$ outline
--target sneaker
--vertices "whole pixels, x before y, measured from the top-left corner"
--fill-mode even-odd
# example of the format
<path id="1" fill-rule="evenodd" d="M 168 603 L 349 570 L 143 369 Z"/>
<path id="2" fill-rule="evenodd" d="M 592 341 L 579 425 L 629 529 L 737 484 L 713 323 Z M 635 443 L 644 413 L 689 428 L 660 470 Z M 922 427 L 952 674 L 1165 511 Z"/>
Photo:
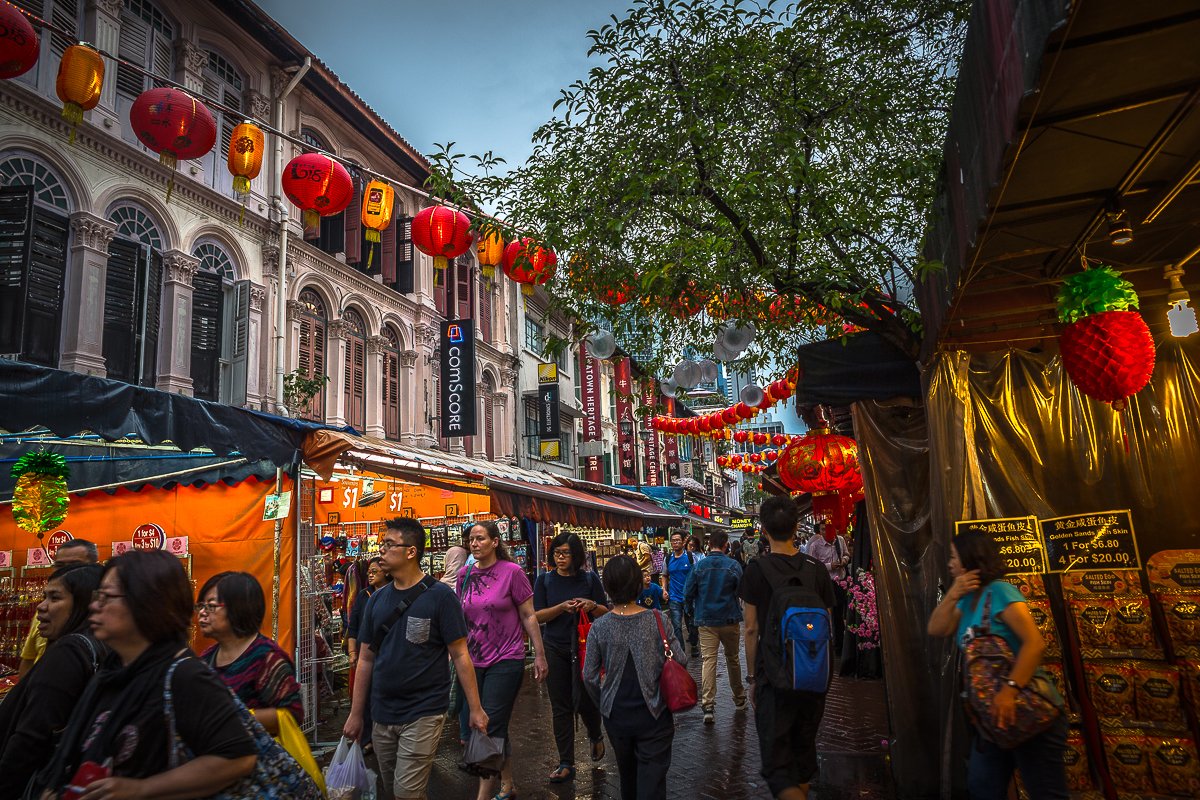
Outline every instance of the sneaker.
<path id="1" fill-rule="evenodd" d="M 703 720 L 704 724 L 714 724 L 715 720 L 714 709 L 704 709 L 703 714 Z"/>

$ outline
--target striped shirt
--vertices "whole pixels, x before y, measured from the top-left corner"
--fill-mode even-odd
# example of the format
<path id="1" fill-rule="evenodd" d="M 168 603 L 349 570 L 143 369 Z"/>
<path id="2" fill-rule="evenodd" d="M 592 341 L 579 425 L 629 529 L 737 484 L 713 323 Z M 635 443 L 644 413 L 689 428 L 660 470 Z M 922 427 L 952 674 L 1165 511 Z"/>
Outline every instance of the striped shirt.
<path id="1" fill-rule="evenodd" d="M 201 657 L 248 708 L 284 708 L 290 711 L 298 723 L 302 723 L 304 712 L 300 689 L 291 659 L 276 643 L 260 633 L 243 654 L 228 665 L 217 666 L 216 661 L 218 645 L 214 645 L 205 650 Z"/>

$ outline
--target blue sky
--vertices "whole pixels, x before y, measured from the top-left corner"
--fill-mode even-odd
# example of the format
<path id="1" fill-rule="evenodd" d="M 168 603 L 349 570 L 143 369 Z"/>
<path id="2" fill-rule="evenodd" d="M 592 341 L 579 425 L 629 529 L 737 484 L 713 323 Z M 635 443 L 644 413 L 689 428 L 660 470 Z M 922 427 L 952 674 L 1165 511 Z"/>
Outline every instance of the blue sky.
<path id="1" fill-rule="evenodd" d="M 434 143 L 457 142 L 457 151 L 469 154 L 492 150 L 513 166 L 523 162 L 531 150 L 530 137 L 539 125 L 553 116 L 552 107 L 562 88 L 587 74 L 588 30 L 604 24 L 612 13 L 622 18 L 630 0 L 443 0 L 436 2 L 409 0 L 361 0 L 337 2 L 310 0 L 256 0 L 259 5 L 329 66 L 424 154 L 432 151 Z"/>

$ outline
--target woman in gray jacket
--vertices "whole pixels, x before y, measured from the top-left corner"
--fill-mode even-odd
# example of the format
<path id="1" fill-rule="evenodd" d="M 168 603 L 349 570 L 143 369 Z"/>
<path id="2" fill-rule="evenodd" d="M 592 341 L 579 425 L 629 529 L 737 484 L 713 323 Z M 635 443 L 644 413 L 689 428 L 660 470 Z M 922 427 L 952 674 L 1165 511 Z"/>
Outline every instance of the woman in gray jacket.
<path id="1" fill-rule="evenodd" d="M 617 762 L 620 777 L 622 800 L 661 800 L 666 797 L 666 778 L 670 763 L 674 727 L 673 718 L 660 694 L 660 678 L 665 659 L 661 630 L 666 632 L 673 658 L 686 666 L 686 654 L 659 612 L 646 609 L 635 602 L 642 588 L 642 574 L 635 561 L 626 555 L 609 560 L 603 571 L 603 584 L 612 603 L 612 611 L 592 623 L 587 642 L 582 681 L 600 710 Z"/>

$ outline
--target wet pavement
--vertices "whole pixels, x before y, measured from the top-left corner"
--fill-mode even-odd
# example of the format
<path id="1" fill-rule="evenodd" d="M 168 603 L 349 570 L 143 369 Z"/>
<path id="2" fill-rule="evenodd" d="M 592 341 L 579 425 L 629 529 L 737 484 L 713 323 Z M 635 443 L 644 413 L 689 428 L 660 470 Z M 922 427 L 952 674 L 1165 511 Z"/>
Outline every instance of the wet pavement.
<path id="1" fill-rule="evenodd" d="M 715 725 L 704 725 L 699 707 L 676 716 L 676 731 L 668 783 L 668 799 L 768 800 L 771 796 L 759 774 L 760 758 L 751 705 L 741 712 L 734 710 L 723 662 L 720 658 Z M 890 800 L 895 797 L 887 762 L 888 725 L 882 681 L 837 677 L 831 689 L 818 739 L 820 774 L 810 793 L 811 800 Z M 620 800 L 619 781 L 611 750 L 601 762 L 592 764 L 582 724 L 577 735 L 577 778 L 569 784 L 547 785 L 546 777 L 558 763 L 551 727 L 550 708 L 545 686 L 534 683 L 528 672 L 511 721 L 516 789 L 521 800 Z M 457 769 L 461 751 L 457 741 L 457 726 L 447 722 L 428 789 L 429 800 L 469 799 L 475 797 L 478 780 Z M 690 671 L 699 682 L 700 659 L 691 661 Z M 337 738 L 323 729 L 323 738 Z"/>

